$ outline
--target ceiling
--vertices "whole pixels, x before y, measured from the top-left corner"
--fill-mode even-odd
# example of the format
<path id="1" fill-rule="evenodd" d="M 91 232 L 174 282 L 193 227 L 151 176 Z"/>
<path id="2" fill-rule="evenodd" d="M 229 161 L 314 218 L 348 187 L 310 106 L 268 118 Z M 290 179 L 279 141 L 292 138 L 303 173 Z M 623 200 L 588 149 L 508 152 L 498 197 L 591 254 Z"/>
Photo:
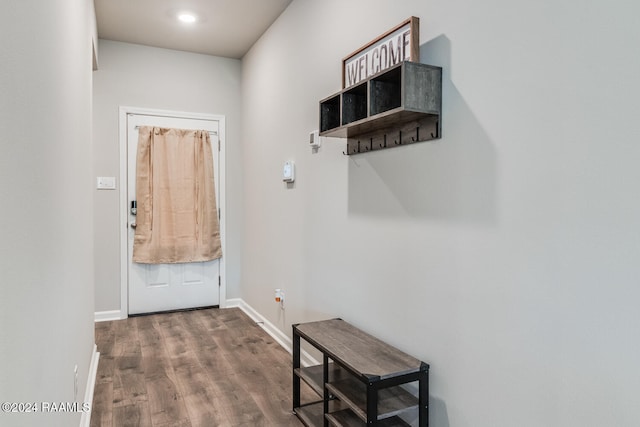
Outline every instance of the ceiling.
<path id="1" fill-rule="evenodd" d="M 99 38 L 163 48 L 179 50 L 232 58 L 241 58 L 293 0 L 94 0 Z M 176 16 L 183 11 L 191 12 L 197 16 L 196 22 L 188 24 L 179 21 Z"/>

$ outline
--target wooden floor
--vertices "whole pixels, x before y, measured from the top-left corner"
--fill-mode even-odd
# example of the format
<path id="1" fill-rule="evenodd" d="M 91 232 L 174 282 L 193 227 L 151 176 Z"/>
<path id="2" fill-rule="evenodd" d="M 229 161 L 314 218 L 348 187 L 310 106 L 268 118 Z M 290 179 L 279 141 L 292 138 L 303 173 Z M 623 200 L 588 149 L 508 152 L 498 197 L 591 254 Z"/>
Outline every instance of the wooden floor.
<path id="1" fill-rule="evenodd" d="M 291 356 L 238 308 L 225 309 L 212 309 L 152 315 L 96 324 L 96 341 L 100 356 L 92 409 L 91 426 L 205 427 L 230 426 L 298 426 L 302 425 L 292 413 L 291 391 L 292 387 Z"/>

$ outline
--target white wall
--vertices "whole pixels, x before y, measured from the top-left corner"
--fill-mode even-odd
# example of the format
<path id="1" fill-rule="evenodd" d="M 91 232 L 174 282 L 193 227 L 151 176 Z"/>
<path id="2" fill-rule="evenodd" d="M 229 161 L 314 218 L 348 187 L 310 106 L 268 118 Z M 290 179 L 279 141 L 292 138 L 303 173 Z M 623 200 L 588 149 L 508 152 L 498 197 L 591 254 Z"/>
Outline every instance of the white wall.
<path id="1" fill-rule="evenodd" d="M 94 343 L 93 242 L 91 175 L 92 171 L 91 130 L 91 87 L 92 67 L 90 2 L 86 0 L 54 0 L 43 2 L 16 0 L 3 4 L 0 16 L 0 149 L 0 269 L 2 280 L 0 289 L 0 402 L 72 402 L 74 398 L 74 366 L 78 364 L 79 374 L 78 402 L 82 402 Z M 72 426 L 80 423 L 80 413 L 24 414 L 0 412 L 0 426 Z"/>
<path id="2" fill-rule="evenodd" d="M 392 3 L 383 0 L 319 1 L 295 0 L 243 60 L 242 96 L 245 227 L 241 297 L 289 334 L 291 323 L 339 316 L 431 364 L 431 426 L 636 426 L 640 419 L 640 407 L 636 401 L 640 383 L 640 315 L 636 307 L 640 296 L 640 200 L 637 193 L 640 180 L 640 129 L 637 118 L 640 30 L 636 23 L 640 7 L 632 1 L 594 2 L 541 0 L 536 2 L 413 0 Z M 421 60 L 444 67 L 443 134 L 442 140 L 350 157 L 343 156 L 344 141 L 326 141 L 317 155 L 307 147 L 308 132 L 318 127 L 318 101 L 340 89 L 342 57 L 412 15 L 421 17 Z M 284 160 L 295 160 L 297 179 L 292 189 L 279 179 Z M 284 287 L 288 300 L 283 314 L 273 301 L 273 288 Z"/>
<path id="3" fill-rule="evenodd" d="M 241 205 L 242 174 L 240 165 L 241 157 L 239 144 L 240 124 L 240 61 L 236 60 L 103 40 L 99 40 L 99 69 L 94 76 L 94 176 L 120 176 L 118 129 L 119 106 L 125 106 L 226 115 L 226 191 L 227 207 L 226 229 L 227 297 L 237 297 L 239 276 L 242 210 Z M 118 191 L 94 191 L 96 312 L 120 310 L 120 264 L 119 193 L 122 183 L 117 183 Z"/>

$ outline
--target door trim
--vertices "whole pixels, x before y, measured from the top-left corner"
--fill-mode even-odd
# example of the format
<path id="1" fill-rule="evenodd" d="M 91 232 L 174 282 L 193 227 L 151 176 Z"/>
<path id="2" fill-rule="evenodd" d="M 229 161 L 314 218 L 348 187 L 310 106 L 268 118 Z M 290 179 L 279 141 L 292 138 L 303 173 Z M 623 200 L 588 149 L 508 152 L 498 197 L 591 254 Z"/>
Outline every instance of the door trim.
<path id="1" fill-rule="evenodd" d="M 225 116 L 221 115 L 163 110 L 125 106 L 119 106 L 119 138 L 120 160 L 120 202 L 119 211 L 120 233 L 120 264 L 121 268 L 120 299 L 120 319 L 128 319 L 128 249 L 127 245 L 128 217 L 126 209 L 128 205 L 127 196 L 128 191 L 127 168 L 127 114 L 158 116 L 161 117 L 212 120 L 219 120 L 219 133 L 218 138 L 220 142 L 219 163 L 219 198 L 221 243 L 223 254 L 220 265 L 219 307 L 226 308 L 226 183 L 225 179 L 226 151 Z"/>

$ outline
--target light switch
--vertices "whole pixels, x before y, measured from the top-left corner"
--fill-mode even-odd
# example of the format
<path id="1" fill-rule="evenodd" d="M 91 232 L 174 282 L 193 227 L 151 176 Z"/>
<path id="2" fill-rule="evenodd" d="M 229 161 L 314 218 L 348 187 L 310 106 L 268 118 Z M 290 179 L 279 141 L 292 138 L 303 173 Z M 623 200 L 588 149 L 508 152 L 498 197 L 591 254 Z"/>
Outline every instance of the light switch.
<path id="1" fill-rule="evenodd" d="M 114 190 L 116 189 L 116 178 L 114 177 L 97 177 L 97 189 L 101 189 Z"/>

